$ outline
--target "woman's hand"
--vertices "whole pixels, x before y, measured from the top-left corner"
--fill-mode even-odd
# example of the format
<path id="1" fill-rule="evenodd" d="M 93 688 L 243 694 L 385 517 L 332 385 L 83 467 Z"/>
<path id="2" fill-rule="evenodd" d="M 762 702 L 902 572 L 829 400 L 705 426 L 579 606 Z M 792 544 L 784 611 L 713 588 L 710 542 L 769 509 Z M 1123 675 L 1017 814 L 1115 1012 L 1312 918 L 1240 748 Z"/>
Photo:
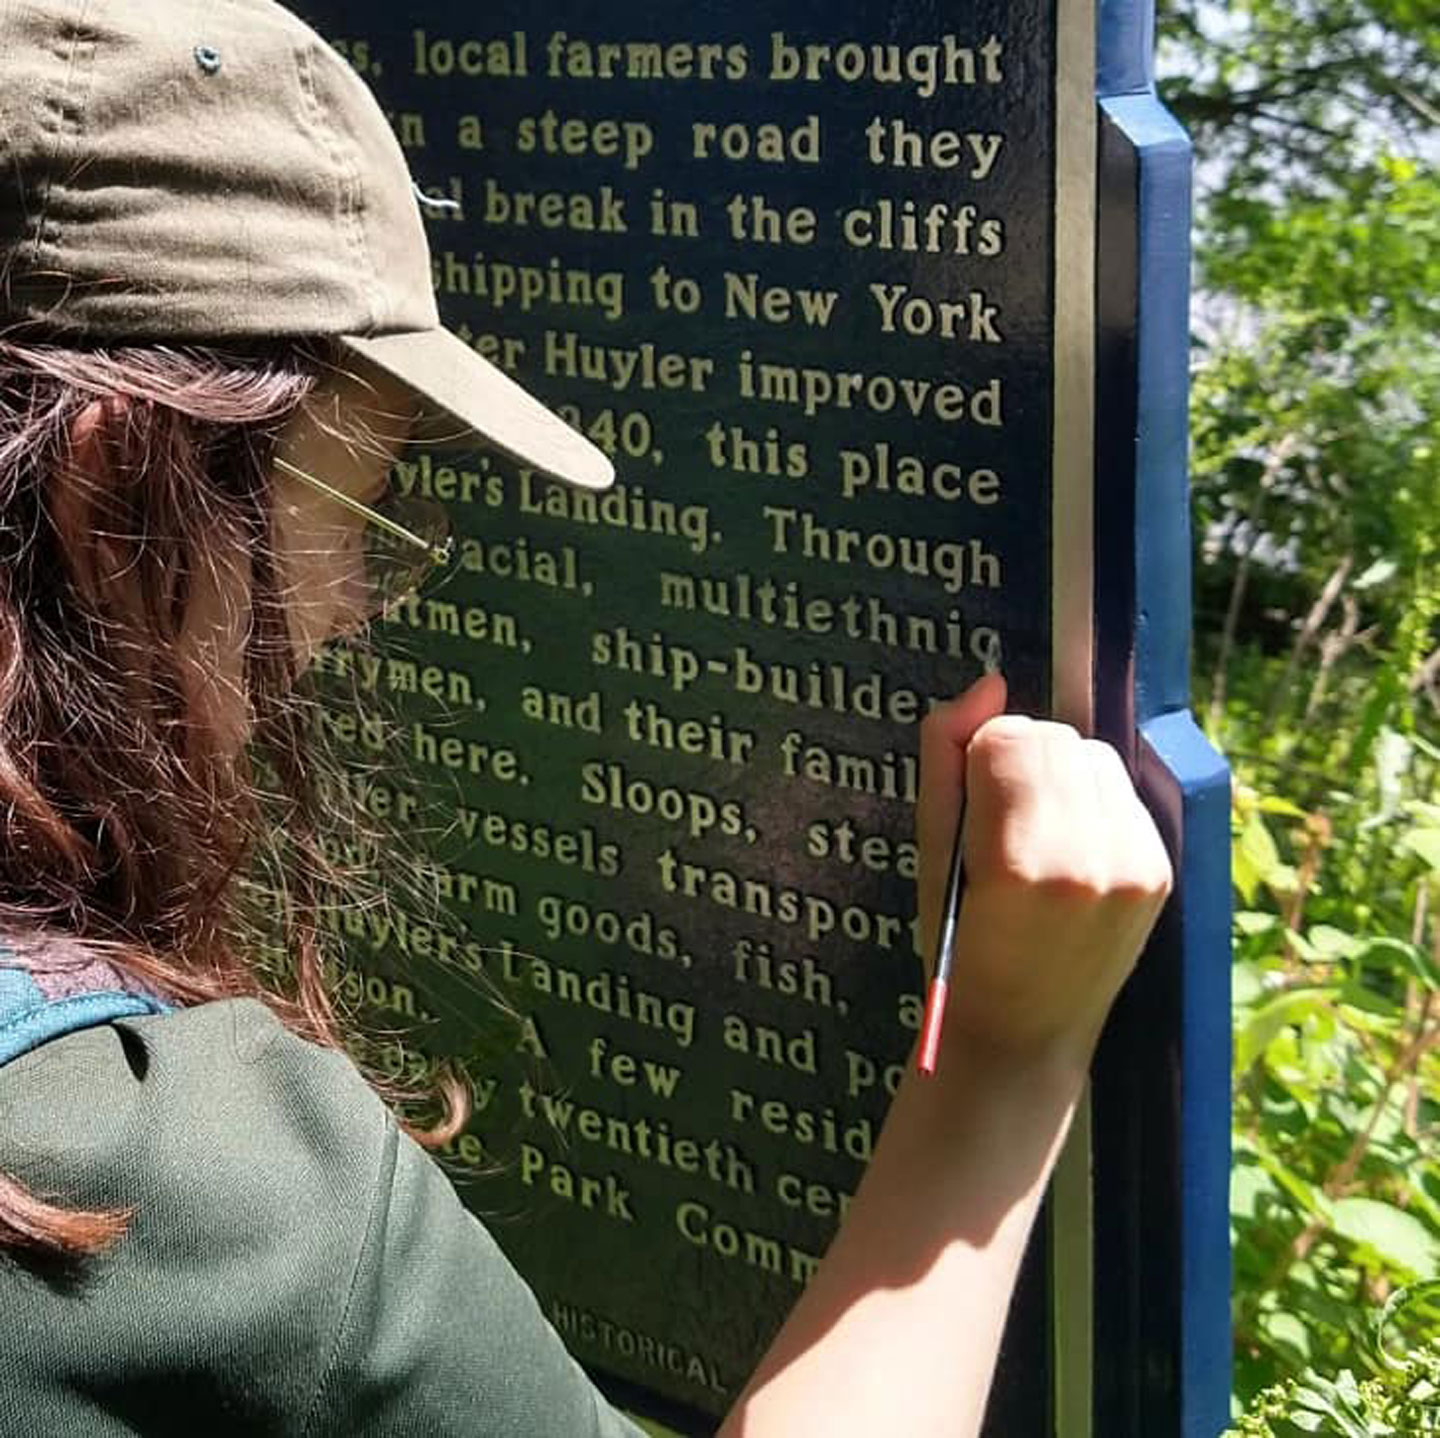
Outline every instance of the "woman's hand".
<path id="1" fill-rule="evenodd" d="M 967 885 L 959 920 L 945 1041 L 964 1044 L 972 1057 L 1022 1065 L 1058 1063 L 1070 1072 L 1084 1072 L 1115 994 L 1129 974 L 1172 885 L 1171 866 L 1158 833 L 1115 750 L 1062 724 L 1004 714 L 1004 680 L 989 676 L 927 717 L 921 729 L 921 791 L 917 810 L 919 912 L 927 967 L 932 961 L 962 788 L 968 789 L 964 842 Z"/>
<path id="2" fill-rule="evenodd" d="M 906 1069 L 869 1166 L 835 1242 L 721 1430 L 723 1438 L 782 1438 L 819 1431 L 837 1438 L 895 1432 L 915 1438 L 971 1438 L 980 1432 L 994 1363 L 1026 1240 L 1072 1116 L 1098 1030 L 1170 888 L 1170 868 L 1161 842 L 1116 753 L 1064 726 L 1003 715 L 1005 684 L 992 676 L 925 719 L 921 740 L 921 791 L 917 817 L 921 922 L 927 952 L 933 952 L 963 783 L 969 777 L 965 848 L 968 875 L 941 1060 L 933 1078 Z"/>
<path id="3" fill-rule="evenodd" d="M 972 1438 L 981 1431 L 987 1392 L 1024 1246 L 1080 1094 L 1098 1030 L 1170 889 L 1170 866 L 1158 835 L 1116 753 L 1062 725 L 1004 715 L 1005 684 L 992 676 L 928 717 L 921 728 L 921 796 L 918 808 L 920 914 L 926 952 L 933 952 L 964 780 L 968 780 L 965 845 L 967 873 L 944 1041 L 933 1078 L 908 1067 L 840 1233 L 721 1431 L 725 1438 L 780 1438 L 820 1431 L 837 1438 L 895 1432 L 918 1438 Z"/>

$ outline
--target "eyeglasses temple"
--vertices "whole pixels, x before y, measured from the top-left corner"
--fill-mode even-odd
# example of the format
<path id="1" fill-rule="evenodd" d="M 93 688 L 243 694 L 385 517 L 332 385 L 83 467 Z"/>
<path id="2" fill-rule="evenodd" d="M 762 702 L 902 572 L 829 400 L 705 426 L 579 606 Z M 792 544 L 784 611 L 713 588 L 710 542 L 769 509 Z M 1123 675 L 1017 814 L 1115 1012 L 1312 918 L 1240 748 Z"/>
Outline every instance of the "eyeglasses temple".
<path id="1" fill-rule="evenodd" d="M 453 540 L 448 537 L 440 544 L 433 544 L 368 506 L 277 456 L 274 460 L 276 467 L 312 486 L 319 491 L 334 499 L 348 509 L 380 527 L 395 537 L 427 552 L 435 564 L 447 563 L 453 552 Z"/>

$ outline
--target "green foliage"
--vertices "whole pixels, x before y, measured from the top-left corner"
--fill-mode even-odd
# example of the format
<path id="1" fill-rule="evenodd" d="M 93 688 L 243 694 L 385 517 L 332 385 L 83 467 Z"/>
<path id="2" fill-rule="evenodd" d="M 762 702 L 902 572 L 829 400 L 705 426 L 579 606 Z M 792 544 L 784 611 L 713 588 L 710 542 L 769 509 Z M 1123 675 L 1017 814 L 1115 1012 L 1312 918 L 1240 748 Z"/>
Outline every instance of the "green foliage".
<path id="1" fill-rule="evenodd" d="M 1169 90 L 1169 103 L 1196 140 L 1200 155 L 1218 160 L 1226 187 L 1250 195 L 1264 194 L 1284 200 L 1298 194 L 1352 191 L 1356 172 L 1379 148 L 1398 142 L 1414 148 L 1440 123 L 1440 29 L 1431 0 L 1161 0 L 1157 7 L 1163 66 L 1185 80 Z"/>
<path id="2" fill-rule="evenodd" d="M 1342 1369 L 1334 1381 L 1312 1373 L 1292 1378 L 1263 1391 L 1224 1438 L 1290 1438 L 1319 1433 L 1342 1438 L 1409 1438 L 1413 1435 L 1440 1434 L 1440 1345 L 1427 1340 L 1397 1354 L 1390 1327 L 1404 1311 L 1425 1311 L 1427 1325 L 1433 1330 L 1440 1282 L 1431 1282 L 1398 1292 L 1382 1311 L 1376 1324 L 1375 1347 L 1383 1362 L 1378 1376 L 1361 1380 L 1349 1369 Z"/>
<path id="3" fill-rule="evenodd" d="M 1320 807 L 1309 809 L 1237 784 L 1235 810 L 1235 1116 L 1232 1221 L 1236 1283 L 1237 1390 L 1248 1398 L 1283 1374 L 1311 1367 L 1325 1374 L 1347 1368 L 1375 1377 L 1383 1365 L 1369 1338 L 1371 1315 L 1394 1289 L 1440 1271 L 1440 956 L 1436 955 L 1433 917 L 1440 897 L 1440 808 L 1409 793 L 1409 786 L 1434 790 L 1436 757 L 1408 744 L 1399 797 L 1384 797 L 1373 765 L 1354 791 L 1328 785 Z M 1395 748 L 1395 730 L 1381 730 L 1375 749 Z"/>
<path id="4" fill-rule="evenodd" d="M 1360 1381 L 1346 1368 L 1333 1381 L 1314 1375 L 1291 1380 L 1266 1391 L 1229 1432 L 1228 1438 L 1310 1438 L 1318 1433 L 1330 1438 L 1415 1438 L 1419 1435 L 1440 1433 L 1440 1356 L 1433 1351 L 1416 1358 L 1398 1375 Z"/>
<path id="5" fill-rule="evenodd" d="M 1440 1320 L 1430 1279 L 1440 1271 L 1440 462 L 1440 184 L 1434 166 L 1440 120 L 1440 15 L 1429 0 L 1161 0 L 1162 93 L 1197 141 L 1199 206 L 1192 430 L 1196 538 L 1196 690 L 1212 736 L 1235 766 L 1235 1089 L 1232 1199 L 1237 1399 L 1252 1406 L 1234 1432 L 1247 1435 L 1437 1433 Z M 1422 1298 L 1388 1320 L 1406 1361 L 1374 1340 L 1375 1315 L 1404 1287 Z"/>

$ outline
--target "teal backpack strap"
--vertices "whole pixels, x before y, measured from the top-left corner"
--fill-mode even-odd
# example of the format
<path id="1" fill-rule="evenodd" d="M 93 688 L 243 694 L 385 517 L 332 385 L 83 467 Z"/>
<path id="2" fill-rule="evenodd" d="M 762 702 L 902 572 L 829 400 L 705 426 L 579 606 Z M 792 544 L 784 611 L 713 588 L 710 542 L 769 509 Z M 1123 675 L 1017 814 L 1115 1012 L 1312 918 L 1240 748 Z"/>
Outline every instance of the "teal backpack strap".
<path id="1" fill-rule="evenodd" d="M 111 1022 L 115 1019 L 169 1013 L 171 1007 L 152 996 L 119 988 L 85 988 L 78 992 L 50 993 L 29 969 L 4 965 L 7 954 L 0 948 L 0 1066 L 49 1041 L 75 1031 Z"/>

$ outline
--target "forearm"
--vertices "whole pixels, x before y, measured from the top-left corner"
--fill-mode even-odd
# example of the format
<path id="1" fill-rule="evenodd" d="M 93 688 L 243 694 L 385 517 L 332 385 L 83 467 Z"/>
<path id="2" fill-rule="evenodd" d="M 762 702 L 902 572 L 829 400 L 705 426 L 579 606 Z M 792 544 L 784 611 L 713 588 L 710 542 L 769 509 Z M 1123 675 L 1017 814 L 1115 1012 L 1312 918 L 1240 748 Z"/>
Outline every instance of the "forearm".
<path id="1" fill-rule="evenodd" d="M 1025 1243 L 1084 1083 L 1090 1054 L 1114 995 L 1129 973 L 1172 883 L 1169 859 L 1116 751 L 1061 725 L 1002 715 L 1005 685 L 992 676 L 928 715 L 921 727 L 922 788 L 917 813 L 920 929 L 933 947 L 959 818 L 962 774 L 967 795 L 963 836 L 968 883 L 959 917 L 957 964 L 937 1077 L 906 1076 L 841 1233 L 721 1430 L 723 1438 L 787 1438 L 821 1431 L 830 1438 L 898 1432 L 909 1438 L 974 1438 L 981 1427 L 992 1371 Z"/>
<path id="2" fill-rule="evenodd" d="M 961 1041 L 951 1041 L 932 1080 L 908 1073 L 891 1108 L 872 1162 L 832 1248 L 721 1429 L 722 1438 L 787 1438 L 821 1429 L 837 1438 L 886 1432 L 966 1438 L 979 1431 L 1011 1293 L 1028 1235 L 1084 1080 L 1082 1068 L 1034 1065 L 1023 1071 L 977 1058 Z"/>

